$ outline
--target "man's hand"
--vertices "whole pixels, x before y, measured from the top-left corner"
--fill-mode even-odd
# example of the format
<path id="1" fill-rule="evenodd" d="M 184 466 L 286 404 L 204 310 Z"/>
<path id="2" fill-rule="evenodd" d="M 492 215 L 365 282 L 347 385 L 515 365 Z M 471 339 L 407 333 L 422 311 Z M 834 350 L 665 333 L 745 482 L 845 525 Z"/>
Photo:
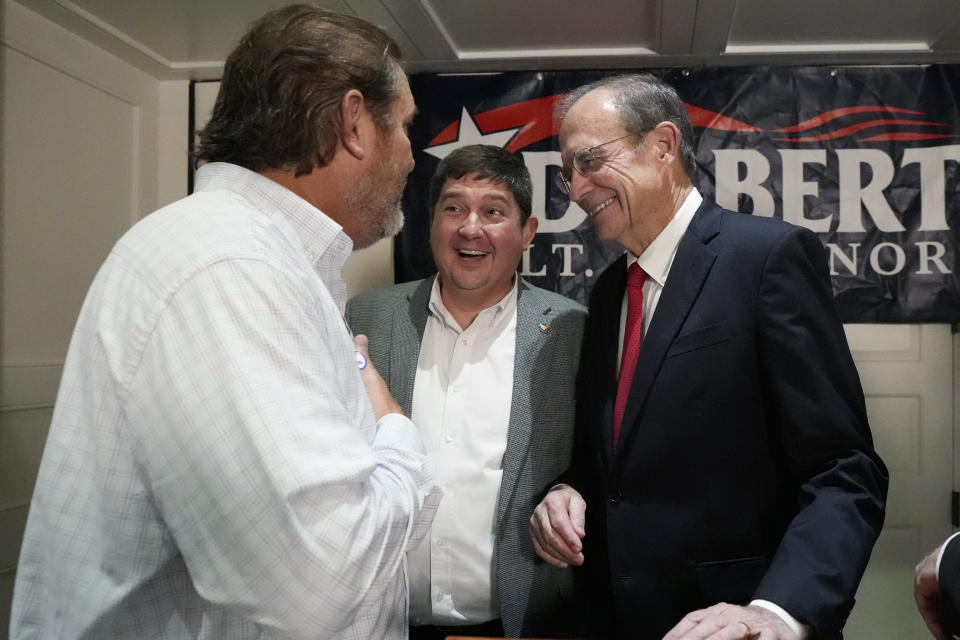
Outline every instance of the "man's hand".
<path id="1" fill-rule="evenodd" d="M 386 384 L 373 365 L 368 353 L 368 339 L 366 335 L 360 334 L 353 338 L 354 345 L 362 359 L 358 357 L 358 364 L 360 364 L 360 375 L 369 398 L 374 412 L 375 419 L 379 421 L 384 415 L 391 413 L 403 413 L 402 409 L 393 398 Z"/>
<path id="2" fill-rule="evenodd" d="M 937 547 L 916 566 L 915 571 L 914 595 L 918 610 L 933 636 L 938 640 L 947 640 L 946 633 L 942 630 L 941 621 L 940 589 L 936 570 L 936 566 L 941 547 Z"/>
<path id="3" fill-rule="evenodd" d="M 771 611 L 758 606 L 737 606 L 725 603 L 720 603 L 711 607 L 689 613 L 672 629 L 664 636 L 663 640 L 796 640 L 799 636 L 780 617 Z"/>
<path id="4" fill-rule="evenodd" d="M 547 563 L 560 568 L 566 568 L 569 564 L 582 565 L 584 561 L 581 540 L 585 535 L 585 517 L 586 503 L 578 492 L 567 485 L 561 484 L 550 490 L 531 516 L 529 529 L 536 552 Z"/>

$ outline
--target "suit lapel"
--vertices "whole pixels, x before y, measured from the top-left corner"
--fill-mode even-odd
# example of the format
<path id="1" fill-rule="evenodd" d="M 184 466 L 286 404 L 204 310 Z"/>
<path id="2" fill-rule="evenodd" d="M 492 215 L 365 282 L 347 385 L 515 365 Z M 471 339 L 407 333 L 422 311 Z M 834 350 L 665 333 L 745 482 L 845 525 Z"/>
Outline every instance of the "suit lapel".
<path id="1" fill-rule="evenodd" d="M 435 276 L 422 280 L 409 297 L 409 304 L 398 306 L 394 318 L 393 335 L 390 366 L 392 377 L 389 384 L 406 415 L 411 415 L 413 393 L 420 348 L 425 328 L 430 294 Z"/>
<path id="2" fill-rule="evenodd" d="M 533 420 L 537 407 L 532 405 L 531 399 L 541 397 L 534 387 L 537 372 L 532 369 L 545 340 L 549 339 L 549 332 L 541 331 L 540 325 L 549 326 L 554 314 L 539 294 L 521 278 L 518 293 L 513 382 L 510 418 L 496 516 L 497 526 L 501 522 L 518 482 L 522 468 L 527 459 L 533 428 Z"/>
<path id="3" fill-rule="evenodd" d="M 698 210 L 681 240 L 665 286 L 662 292 L 647 333 L 643 338 L 614 457 L 616 459 L 629 441 L 647 400 L 651 386 L 655 380 L 668 349 L 677 336 L 711 269 L 717 255 L 706 246 L 719 230 L 721 210 L 716 205 L 705 201 Z"/>

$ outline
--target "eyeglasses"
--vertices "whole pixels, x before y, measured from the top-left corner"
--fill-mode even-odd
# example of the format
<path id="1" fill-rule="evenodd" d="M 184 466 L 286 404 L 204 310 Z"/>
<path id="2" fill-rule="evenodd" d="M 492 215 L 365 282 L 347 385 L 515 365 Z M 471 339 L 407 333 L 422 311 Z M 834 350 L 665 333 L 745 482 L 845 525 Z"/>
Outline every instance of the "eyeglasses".
<path id="1" fill-rule="evenodd" d="M 572 177 L 572 170 L 576 170 L 581 176 L 586 177 L 600 169 L 605 160 L 605 156 L 596 154 L 597 149 L 634 135 L 628 134 L 600 144 L 578 150 L 573 154 L 571 162 L 572 167 L 562 167 L 556 175 L 556 184 L 563 194 L 569 195 Z"/>

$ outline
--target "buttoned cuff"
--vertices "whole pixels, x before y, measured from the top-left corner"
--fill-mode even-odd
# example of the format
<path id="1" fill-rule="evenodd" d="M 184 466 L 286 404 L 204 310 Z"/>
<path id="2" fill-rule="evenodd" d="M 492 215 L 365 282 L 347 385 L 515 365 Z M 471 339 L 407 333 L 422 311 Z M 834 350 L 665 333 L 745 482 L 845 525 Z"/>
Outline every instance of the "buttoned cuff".
<path id="1" fill-rule="evenodd" d="M 810 636 L 810 631 L 808 626 L 801 623 L 781 607 L 774 603 L 766 600 L 758 599 L 751 601 L 750 605 L 763 608 L 775 614 L 780 618 L 796 633 L 799 640 L 807 640 Z"/>
<path id="2" fill-rule="evenodd" d="M 429 531 L 442 495 L 442 489 L 438 486 L 434 469 L 428 457 L 419 430 L 407 417 L 398 413 L 390 413 L 381 417 L 377 422 L 377 431 L 372 445 L 381 463 L 394 467 L 394 473 L 401 486 L 409 490 L 406 494 L 411 500 L 406 505 L 411 515 L 409 536 L 405 548 L 409 551 L 416 548 Z M 394 495 L 399 500 L 400 494 Z"/>
<path id="3" fill-rule="evenodd" d="M 425 456 L 426 450 L 420 432 L 410 419 L 399 413 L 389 413 L 382 416 L 377 423 L 377 431 L 375 437 L 375 446 L 383 446 L 407 450 Z"/>

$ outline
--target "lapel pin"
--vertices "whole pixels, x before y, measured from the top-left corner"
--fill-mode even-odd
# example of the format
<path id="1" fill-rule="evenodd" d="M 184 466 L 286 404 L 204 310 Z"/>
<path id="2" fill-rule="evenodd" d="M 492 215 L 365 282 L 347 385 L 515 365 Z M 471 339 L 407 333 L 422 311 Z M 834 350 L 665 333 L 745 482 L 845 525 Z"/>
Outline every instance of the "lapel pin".
<path id="1" fill-rule="evenodd" d="M 542 333 L 546 333 L 549 329 L 549 326 L 544 324 L 539 324 L 539 328 Z"/>

